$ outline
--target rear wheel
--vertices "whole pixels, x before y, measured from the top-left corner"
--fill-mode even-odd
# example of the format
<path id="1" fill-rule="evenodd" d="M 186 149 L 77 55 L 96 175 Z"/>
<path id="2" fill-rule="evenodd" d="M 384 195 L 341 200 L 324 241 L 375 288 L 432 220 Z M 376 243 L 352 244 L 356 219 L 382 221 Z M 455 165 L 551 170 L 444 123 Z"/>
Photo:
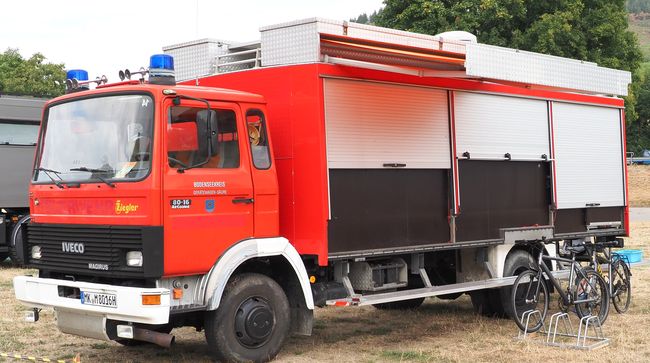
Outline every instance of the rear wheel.
<path id="1" fill-rule="evenodd" d="M 288 334 L 290 325 L 290 313 L 288 300 L 284 292 L 277 282 L 265 275 L 253 273 L 243 273 L 232 278 L 227 284 L 218 309 L 207 313 L 205 323 L 205 333 L 210 352 L 220 361 L 235 362 L 266 362 L 271 360 L 278 354 Z"/>
<path id="2" fill-rule="evenodd" d="M 593 270 L 587 269 L 585 272 L 585 277 L 581 276 L 576 278 L 575 300 L 593 300 L 589 302 L 576 304 L 576 314 L 581 318 L 588 316 L 598 316 L 601 324 L 603 324 L 607 318 L 609 311 L 609 296 L 607 288 L 607 284 L 603 278 Z"/>
<path id="3" fill-rule="evenodd" d="M 511 310 L 510 314 L 517 325 L 522 331 L 535 332 L 541 329 L 548 309 L 549 301 L 549 294 L 546 284 L 536 271 L 528 270 L 521 273 L 516 279 L 512 287 L 511 294 Z M 524 316 L 525 312 L 538 310 L 540 314 L 530 314 Z"/>
<path id="4" fill-rule="evenodd" d="M 529 270 L 535 265 L 535 261 L 532 255 L 527 250 L 514 250 L 509 253 L 506 259 L 504 266 L 503 277 L 517 276 L 524 271 Z M 499 289 L 500 295 L 501 307 L 504 317 L 509 317 L 512 319 L 516 318 L 512 314 L 513 309 L 511 296 L 512 292 L 512 286 L 506 286 Z"/>
<path id="5" fill-rule="evenodd" d="M 610 276 L 612 280 L 612 301 L 615 308 L 618 313 L 623 313 L 627 311 L 630 305 L 631 299 L 631 274 L 626 264 L 622 260 L 617 260 L 612 265 Z"/>
<path id="6" fill-rule="evenodd" d="M 505 316 L 504 308 L 500 298 L 500 291 L 497 289 L 485 289 L 470 292 L 471 301 L 475 312 L 486 317 L 496 317 L 501 318 Z"/>

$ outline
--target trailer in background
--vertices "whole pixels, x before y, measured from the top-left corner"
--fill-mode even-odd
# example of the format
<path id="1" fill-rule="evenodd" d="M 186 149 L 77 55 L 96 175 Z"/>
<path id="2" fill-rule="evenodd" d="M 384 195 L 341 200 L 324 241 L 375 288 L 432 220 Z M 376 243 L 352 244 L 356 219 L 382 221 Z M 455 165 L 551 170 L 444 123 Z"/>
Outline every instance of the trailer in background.
<path id="1" fill-rule="evenodd" d="M 14 228 L 29 218 L 28 186 L 32 173 L 33 159 L 42 111 L 46 100 L 32 97 L 0 95 L 0 235 L 0 262 L 11 256 L 16 263 L 16 256 L 12 251 L 12 235 L 20 232 L 20 228 Z"/>

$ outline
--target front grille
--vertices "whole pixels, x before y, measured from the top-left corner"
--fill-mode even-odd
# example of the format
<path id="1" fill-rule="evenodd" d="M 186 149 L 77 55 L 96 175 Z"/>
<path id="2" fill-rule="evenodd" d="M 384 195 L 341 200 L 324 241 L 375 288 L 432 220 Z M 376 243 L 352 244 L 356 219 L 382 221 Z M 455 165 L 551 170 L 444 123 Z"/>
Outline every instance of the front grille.
<path id="1" fill-rule="evenodd" d="M 39 269 L 58 272 L 75 273 L 98 276 L 143 277 L 143 267 L 134 267 L 126 266 L 125 257 L 127 252 L 136 250 L 143 251 L 143 227 L 119 226 L 93 226 L 37 224 L 31 223 L 27 229 L 27 246 L 26 250 L 30 265 Z M 77 252 L 64 251 L 63 243 L 71 244 L 83 244 L 83 253 L 79 253 L 79 245 L 75 245 Z M 41 259 L 31 259 L 31 248 L 38 245 L 41 249 Z M 95 268 L 89 268 L 92 264 Z"/>

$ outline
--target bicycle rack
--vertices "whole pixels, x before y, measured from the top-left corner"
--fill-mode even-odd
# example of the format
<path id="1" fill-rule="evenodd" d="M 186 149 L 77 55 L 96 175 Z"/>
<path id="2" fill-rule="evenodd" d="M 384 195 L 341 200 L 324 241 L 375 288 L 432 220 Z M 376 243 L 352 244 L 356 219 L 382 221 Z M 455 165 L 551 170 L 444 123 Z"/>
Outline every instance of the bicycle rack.
<path id="1" fill-rule="evenodd" d="M 542 315 L 540 311 L 538 310 L 528 310 L 521 314 L 523 315 L 522 316 L 521 321 L 525 321 L 526 322 L 525 327 L 526 325 L 526 329 L 522 332 L 520 329 L 519 332 L 518 339 L 525 339 L 529 332 L 530 322 L 530 318 L 533 316 L 537 315 L 539 316 L 539 320 L 542 324 L 541 331 L 545 331 L 545 327 Z"/>
<path id="2" fill-rule="evenodd" d="M 564 333 L 560 332 L 560 335 L 564 336 L 568 336 L 572 334 L 573 330 L 572 324 L 568 313 L 564 312 L 557 312 L 551 316 L 549 324 L 549 328 L 547 333 L 546 344 L 556 344 L 556 339 L 558 335 L 558 326 L 560 325 L 560 321 L 563 323 Z M 550 333 L 553 332 L 553 334 Z"/>
<path id="3" fill-rule="evenodd" d="M 578 334 L 573 333 L 573 327 L 568 313 L 563 312 L 559 312 L 552 315 L 549 320 L 548 331 L 542 320 L 542 328 L 538 331 L 546 336 L 540 340 L 534 340 L 534 342 L 556 347 L 572 349 L 590 350 L 602 347 L 609 344 L 609 339 L 604 336 L 602 329 L 602 325 L 598 316 L 586 316 L 581 319 L 579 325 Z M 538 316 L 541 320 L 541 314 L 539 310 L 530 310 L 522 313 L 522 321 L 526 321 L 526 329 L 523 331 L 519 330 L 517 339 L 524 340 L 528 336 L 531 317 Z M 591 329 L 592 335 L 589 334 Z"/>
<path id="4" fill-rule="evenodd" d="M 604 337 L 602 330 L 602 325 L 598 316 L 590 316 L 592 315 L 583 317 L 580 321 L 580 325 L 579 330 L 577 337 L 576 346 L 579 349 L 584 349 L 589 350 L 600 347 L 605 346 L 609 344 L 609 339 Z M 589 336 L 589 328 L 591 322 L 595 336 Z M 587 339 L 593 340 L 594 342 L 587 346 Z M 584 331 L 582 330 L 584 325 Z"/>

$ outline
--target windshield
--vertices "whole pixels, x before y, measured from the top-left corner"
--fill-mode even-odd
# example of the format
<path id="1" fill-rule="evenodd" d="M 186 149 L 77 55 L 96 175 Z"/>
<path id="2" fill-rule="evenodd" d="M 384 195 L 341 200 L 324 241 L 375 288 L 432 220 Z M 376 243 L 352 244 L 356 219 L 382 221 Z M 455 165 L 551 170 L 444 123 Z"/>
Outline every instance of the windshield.
<path id="1" fill-rule="evenodd" d="M 93 98 L 69 102 L 53 106 L 49 110 L 44 126 L 39 162 L 34 173 L 34 181 L 52 183 L 52 176 L 63 182 L 111 181 L 115 182 L 141 179 L 148 175 L 151 165 L 151 147 L 153 120 L 153 103 L 151 97 L 144 95 L 120 95 Z"/>

